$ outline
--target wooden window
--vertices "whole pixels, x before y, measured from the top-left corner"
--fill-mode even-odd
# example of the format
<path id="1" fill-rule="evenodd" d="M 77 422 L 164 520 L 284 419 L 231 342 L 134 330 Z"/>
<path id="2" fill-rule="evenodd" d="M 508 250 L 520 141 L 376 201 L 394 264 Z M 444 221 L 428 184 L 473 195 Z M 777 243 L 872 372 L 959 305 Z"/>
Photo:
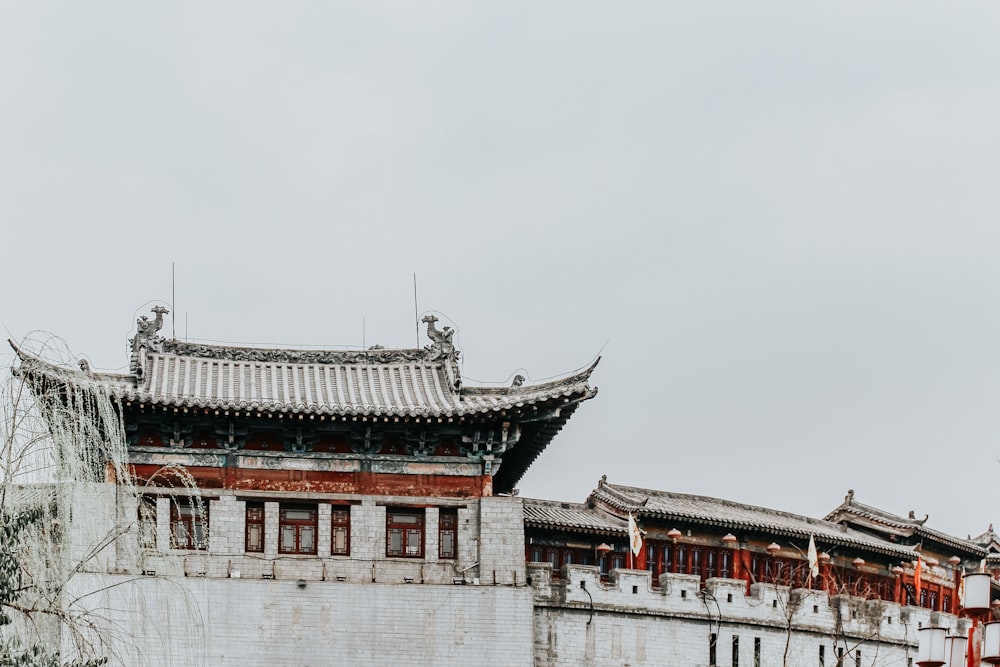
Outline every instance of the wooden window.
<path id="1" fill-rule="evenodd" d="M 388 509 L 386 514 L 387 530 L 386 555 L 395 557 L 420 558 L 424 557 L 424 514 L 423 510 Z"/>
<path id="2" fill-rule="evenodd" d="M 171 547 L 177 549 L 189 549 L 206 550 L 208 546 L 208 501 L 200 498 L 175 498 L 171 504 Z"/>
<path id="3" fill-rule="evenodd" d="M 154 549 L 156 546 L 157 500 L 156 496 L 140 496 L 138 506 L 138 521 L 137 525 L 138 535 L 138 543 L 141 548 Z"/>
<path id="4" fill-rule="evenodd" d="M 281 504 L 279 510 L 279 552 L 287 554 L 317 554 L 317 507 L 313 505 L 291 505 Z"/>
<path id="5" fill-rule="evenodd" d="M 720 576 L 724 578 L 729 578 L 733 576 L 732 557 L 733 559 L 732 552 L 728 550 L 723 550 L 721 554 L 720 564 Z"/>
<path id="6" fill-rule="evenodd" d="M 331 542 L 331 553 L 334 555 L 350 555 L 350 506 L 335 506 L 331 508 L 332 521 Z"/>
<path id="7" fill-rule="evenodd" d="M 264 552 L 264 504 L 259 502 L 246 502 L 245 552 Z"/>
<path id="8" fill-rule="evenodd" d="M 456 509 L 441 509 L 439 512 L 439 559 L 455 559 L 457 555 L 457 529 L 458 525 Z M 570 562 L 568 558 L 566 562 Z"/>
<path id="9" fill-rule="evenodd" d="M 652 543 L 647 541 L 644 546 L 646 550 L 646 568 L 651 574 L 652 585 L 656 586 L 658 582 L 658 576 L 661 571 L 658 566 L 657 559 L 659 549 Z"/>

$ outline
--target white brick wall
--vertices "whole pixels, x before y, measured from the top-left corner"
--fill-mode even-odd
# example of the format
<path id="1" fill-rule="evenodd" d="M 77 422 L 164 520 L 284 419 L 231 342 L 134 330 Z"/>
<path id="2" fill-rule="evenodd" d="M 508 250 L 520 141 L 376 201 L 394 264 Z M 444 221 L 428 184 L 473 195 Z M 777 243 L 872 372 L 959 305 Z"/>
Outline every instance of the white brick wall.
<path id="1" fill-rule="evenodd" d="M 531 564 L 528 569 L 536 595 L 535 622 L 535 667 L 670 665 L 681 667 L 710 666 L 710 634 L 717 634 L 715 666 L 733 666 L 733 637 L 738 637 L 739 666 L 755 666 L 755 639 L 760 641 L 760 666 L 814 667 L 819 664 L 819 647 L 823 646 L 826 667 L 834 667 L 838 649 L 844 648 L 844 667 L 853 667 L 860 651 L 860 665 L 906 667 L 908 658 L 915 658 L 918 628 L 931 623 L 963 633 L 967 623 L 950 615 L 933 613 L 923 609 L 862 600 L 755 583 L 747 596 L 742 581 L 718 579 L 708 581 L 703 594 L 697 576 L 665 574 L 660 577 L 661 588 L 653 589 L 647 571 L 613 570 L 610 582 L 601 583 L 596 566 L 566 566 L 562 582 L 551 582 L 551 568 L 546 564 Z"/>
<path id="2" fill-rule="evenodd" d="M 98 591 L 80 602 L 107 615 L 116 645 L 105 652 L 118 665 L 302 666 L 333 665 L 499 665 L 547 667 L 669 665 L 697 667 L 710 665 L 709 634 L 717 634 L 715 665 L 732 666 L 733 637 L 739 637 L 739 666 L 754 667 L 755 639 L 760 643 L 760 666 L 814 667 L 824 646 L 826 667 L 835 667 L 838 648 L 845 651 L 845 667 L 854 667 L 856 651 L 861 650 L 861 665 L 905 667 L 915 651 L 917 627 L 931 623 L 965 631 L 964 621 L 919 609 L 754 584 L 747 595 L 742 581 L 713 579 L 703 589 L 698 577 L 667 574 L 655 589 L 647 572 L 616 569 L 609 583 L 601 582 L 597 567 L 569 565 L 555 583 L 548 564 L 525 564 L 522 504 L 519 498 L 447 499 L 395 497 L 301 495 L 294 502 L 317 502 L 319 509 L 318 555 L 278 555 L 278 499 L 265 501 L 265 552 L 244 554 L 245 502 L 228 493 L 210 501 L 210 551 L 169 550 L 170 499 L 157 500 L 157 549 L 142 552 L 138 568 L 128 558 L 136 543 L 132 532 L 122 536 L 110 556 L 73 581 L 75 592 Z M 386 507 L 425 506 L 425 559 L 386 557 Z M 80 527 L 86 531 L 131 525 L 135 505 L 118 504 L 110 487 L 96 494 L 105 504 L 93 509 L 93 521 Z M 351 556 L 330 556 L 330 500 L 351 502 Z M 458 507 L 458 559 L 438 561 L 439 506 Z"/>
<path id="3" fill-rule="evenodd" d="M 311 581 L 299 589 L 296 579 L 234 579 L 148 577 L 130 585 L 115 586 L 87 598 L 88 604 L 108 610 L 112 621 L 129 631 L 118 634 L 116 664 L 132 667 L 315 667 L 339 665 L 382 667 L 423 665 L 464 667 L 486 663 L 499 667 L 528 667 L 533 664 L 532 641 L 532 593 L 527 587 L 383 584 Z M 79 591 L 128 581 L 123 575 L 99 576 L 86 573 L 73 582 Z"/>

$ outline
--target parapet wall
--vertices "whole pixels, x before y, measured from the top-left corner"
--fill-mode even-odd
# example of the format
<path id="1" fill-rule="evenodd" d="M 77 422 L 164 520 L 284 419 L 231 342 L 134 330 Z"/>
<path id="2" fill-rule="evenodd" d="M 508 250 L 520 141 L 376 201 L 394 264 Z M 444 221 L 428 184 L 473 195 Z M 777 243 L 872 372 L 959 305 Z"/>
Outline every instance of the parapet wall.
<path id="1" fill-rule="evenodd" d="M 918 608 L 847 596 L 830 596 L 822 592 L 755 583 L 746 595 L 744 581 L 728 579 L 709 579 L 703 589 L 697 575 L 662 574 L 655 589 L 649 572 L 636 570 L 613 570 L 609 582 L 602 582 L 596 566 L 566 565 L 559 580 L 553 582 L 551 565 L 529 563 L 527 573 L 535 598 L 536 666 L 553 667 L 560 665 L 675 665 L 682 666 L 746 664 L 801 666 L 835 665 L 841 650 L 853 666 L 859 652 L 862 665 L 904 665 L 916 654 L 917 630 L 929 624 L 948 628 L 960 634 L 966 631 L 966 622 L 954 616 Z M 734 650 L 739 653 L 738 663 L 732 660 Z"/>

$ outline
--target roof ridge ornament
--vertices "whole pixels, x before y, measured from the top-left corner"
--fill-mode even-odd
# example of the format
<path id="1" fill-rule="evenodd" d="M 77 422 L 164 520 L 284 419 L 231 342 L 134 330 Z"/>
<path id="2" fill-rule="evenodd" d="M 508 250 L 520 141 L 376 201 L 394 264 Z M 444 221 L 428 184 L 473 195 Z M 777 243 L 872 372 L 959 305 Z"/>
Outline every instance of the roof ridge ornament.
<path id="1" fill-rule="evenodd" d="M 452 341 L 455 331 L 452 327 L 446 326 L 441 330 L 437 329 L 435 325 L 439 320 L 434 314 L 425 314 L 421 321 L 427 324 L 427 335 L 432 341 L 431 345 L 425 347 L 428 353 L 429 360 L 434 361 L 440 360 L 446 362 L 445 366 L 450 386 L 457 391 L 461 389 L 461 379 L 460 370 L 457 363 L 460 353 L 455 347 Z"/>
<path id="2" fill-rule="evenodd" d="M 131 342 L 131 348 L 130 371 L 140 380 L 143 376 L 145 371 L 147 351 L 162 351 L 164 339 L 157 335 L 163 325 L 163 316 L 170 312 L 167 308 L 157 305 L 150 310 L 155 314 L 155 318 L 151 320 L 144 315 L 137 319 L 137 331 Z"/>

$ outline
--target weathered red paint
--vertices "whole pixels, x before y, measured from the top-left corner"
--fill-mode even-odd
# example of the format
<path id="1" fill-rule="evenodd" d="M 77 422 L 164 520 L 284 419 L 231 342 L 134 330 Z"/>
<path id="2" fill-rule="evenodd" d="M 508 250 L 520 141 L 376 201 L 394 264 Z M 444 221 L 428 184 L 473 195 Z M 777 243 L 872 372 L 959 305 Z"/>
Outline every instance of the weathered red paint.
<path id="1" fill-rule="evenodd" d="M 193 466 L 184 468 L 200 488 L 222 488 L 236 490 L 298 491 L 384 495 L 447 497 L 478 497 L 492 495 L 492 481 L 490 476 L 455 476 L 428 474 L 411 475 L 363 472 L 340 472 L 297 470 L 272 470 Z M 157 465 L 136 464 L 131 467 L 136 480 L 156 486 L 177 486 L 181 479 Z"/>

